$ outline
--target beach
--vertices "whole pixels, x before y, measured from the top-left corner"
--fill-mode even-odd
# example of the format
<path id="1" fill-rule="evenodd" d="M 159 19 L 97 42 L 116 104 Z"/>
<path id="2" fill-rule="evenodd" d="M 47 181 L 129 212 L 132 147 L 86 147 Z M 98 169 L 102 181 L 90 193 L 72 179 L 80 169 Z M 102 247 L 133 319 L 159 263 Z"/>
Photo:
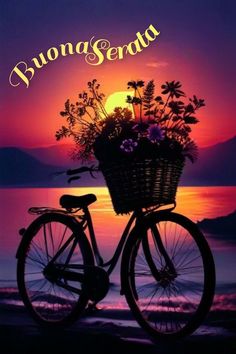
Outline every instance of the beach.
<path id="1" fill-rule="evenodd" d="M 173 353 L 177 354 L 193 353 L 236 354 L 236 313 L 231 311 L 212 311 L 203 324 L 194 334 L 183 339 L 176 341 L 171 340 L 165 341 L 159 340 L 154 344 L 143 330 L 137 324 L 129 310 L 107 309 L 100 306 L 98 309 L 88 313 L 69 327 L 61 329 L 44 329 L 32 320 L 24 306 L 19 300 L 17 292 L 12 291 L 10 296 L 9 289 L 5 291 L 1 288 L 0 323 L 0 338 L 2 345 L 2 354 L 13 354 L 20 353 L 29 354 L 33 353 L 37 354 L 58 353 L 64 354 L 77 353 L 89 353 L 93 352 L 97 354 L 115 353 L 124 354 L 140 353 L 151 354 L 166 354 Z M 9 300 L 4 302 L 4 297 Z"/>

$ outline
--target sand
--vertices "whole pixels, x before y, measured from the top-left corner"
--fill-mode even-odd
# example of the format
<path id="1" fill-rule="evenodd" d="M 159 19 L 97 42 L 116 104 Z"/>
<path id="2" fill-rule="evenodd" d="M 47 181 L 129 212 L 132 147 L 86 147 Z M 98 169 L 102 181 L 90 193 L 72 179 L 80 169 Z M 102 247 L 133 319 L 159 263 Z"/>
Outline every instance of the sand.
<path id="1" fill-rule="evenodd" d="M 235 313 L 211 313 L 205 323 L 194 334 L 176 342 L 170 341 L 166 342 L 158 341 L 154 344 L 132 318 L 132 314 L 127 310 L 112 310 L 102 309 L 91 314 L 79 320 L 71 326 L 67 328 L 58 330 L 48 330 L 43 329 L 32 320 L 23 306 L 19 306 L 1 303 L 0 308 L 0 328 L 1 354 L 16 354 L 20 353 L 29 354 L 84 354 L 82 353 L 111 354 L 137 354 L 141 353 L 146 354 L 164 354 L 168 353 L 181 354 L 236 354 L 236 318 Z"/>

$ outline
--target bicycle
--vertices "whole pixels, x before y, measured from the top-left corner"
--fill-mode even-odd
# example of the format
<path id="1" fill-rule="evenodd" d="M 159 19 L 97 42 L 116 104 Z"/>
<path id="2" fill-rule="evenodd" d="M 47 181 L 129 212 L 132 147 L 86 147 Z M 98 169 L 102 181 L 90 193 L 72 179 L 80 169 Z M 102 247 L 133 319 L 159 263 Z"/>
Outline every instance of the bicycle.
<path id="1" fill-rule="evenodd" d="M 62 326 L 71 323 L 84 313 L 89 304 L 95 305 L 105 297 L 109 289 L 109 278 L 121 255 L 121 294 L 125 296 L 128 304 L 138 323 L 151 337 L 154 341 L 159 338 L 179 338 L 192 333 L 198 328 L 209 311 L 213 300 L 215 285 L 215 269 L 213 257 L 207 242 L 197 225 L 182 215 L 173 212 L 175 204 L 159 211 L 159 206 L 144 210 L 140 209 L 134 210 L 125 228 L 112 258 L 105 263 L 102 257 L 96 239 L 89 207 L 97 199 L 93 193 L 82 196 L 63 195 L 60 199 L 62 209 L 46 208 L 32 208 L 28 211 L 39 216 L 25 229 L 20 230 L 22 237 L 17 253 L 17 279 L 20 294 L 26 307 L 37 322 L 49 326 Z M 84 167 L 74 170 L 67 170 L 68 175 L 78 174 L 70 179 L 79 178 L 80 174 L 87 171 L 93 174 L 94 168 Z"/>

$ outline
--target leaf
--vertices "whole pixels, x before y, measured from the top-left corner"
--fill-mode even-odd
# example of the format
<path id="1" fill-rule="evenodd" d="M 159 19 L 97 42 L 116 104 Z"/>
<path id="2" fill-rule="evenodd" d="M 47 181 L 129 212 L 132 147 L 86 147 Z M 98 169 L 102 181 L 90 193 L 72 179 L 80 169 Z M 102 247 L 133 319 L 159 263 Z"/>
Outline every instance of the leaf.
<path id="1" fill-rule="evenodd" d="M 154 103 L 150 104 L 145 104 L 142 106 L 146 109 L 149 109 L 153 107 L 154 105 Z"/>
<path id="2" fill-rule="evenodd" d="M 154 114 L 154 111 L 152 110 L 148 110 L 146 111 L 145 111 L 144 115 L 146 116 L 150 116 L 149 117 Z"/>
<path id="3" fill-rule="evenodd" d="M 195 117 L 191 116 L 187 116 L 183 118 L 185 119 L 184 120 L 186 124 L 195 124 L 199 122 L 199 120 Z"/>
<path id="4" fill-rule="evenodd" d="M 68 116 L 68 112 L 62 111 L 61 110 L 60 115 L 63 117 Z"/>
<path id="5" fill-rule="evenodd" d="M 126 102 L 132 104 L 132 100 L 133 98 L 129 95 L 127 95 L 127 97 Z"/>
<path id="6" fill-rule="evenodd" d="M 133 88 L 135 90 L 144 86 L 144 81 L 140 80 L 136 81 L 130 81 L 127 83 L 128 89 L 131 88 Z"/>
<path id="7" fill-rule="evenodd" d="M 70 132 L 71 133 L 69 129 L 64 126 L 62 126 L 58 131 L 57 130 L 55 135 L 56 139 L 57 140 L 61 140 L 62 138 L 70 136 Z"/>
<path id="8" fill-rule="evenodd" d="M 190 133 L 192 131 L 191 127 L 190 127 L 187 125 L 184 126 L 184 127 L 187 132 Z"/>
<path id="9" fill-rule="evenodd" d="M 137 87 L 141 87 L 140 88 L 144 86 L 144 81 L 140 80 L 138 81 L 137 81 L 136 85 L 137 83 Z"/>
<path id="10" fill-rule="evenodd" d="M 162 94 L 168 94 L 169 93 L 169 89 L 167 88 L 168 89 L 164 89 L 162 92 Z"/>
<path id="11" fill-rule="evenodd" d="M 191 103 L 187 105 L 186 105 L 185 109 L 185 113 L 194 113 L 195 111 L 195 110 L 192 104 Z"/>
<path id="12" fill-rule="evenodd" d="M 168 115 L 166 115 L 158 121 L 161 122 L 159 123 L 167 121 L 169 119 Z"/>
<path id="13" fill-rule="evenodd" d="M 142 102 L 142 100 L 141 99 L 137 97 L 133 97 L 132 102 L 133 104 L 138 105 L 136 104 L 141 104 Z"/>
<path id="14" fill-rule="evenodd" d="M 172 118 L 173 122 L 174 122 L 178 121 L 182 119 L 180 116 L 175 116 Z"/>

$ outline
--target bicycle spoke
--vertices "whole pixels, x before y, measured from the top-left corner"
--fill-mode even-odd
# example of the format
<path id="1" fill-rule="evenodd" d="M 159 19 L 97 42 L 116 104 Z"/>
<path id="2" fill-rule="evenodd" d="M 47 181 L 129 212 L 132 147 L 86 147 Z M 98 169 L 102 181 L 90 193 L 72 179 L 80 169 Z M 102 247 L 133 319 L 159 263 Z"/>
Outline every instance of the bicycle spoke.
<path id="1" fill-rule="evenodd" d="M 202 254 L 197 243 L 189 230 L 180 224 L 170 221 L 167 219 L 151 225 L 147 232 L 148 237 L 147 239 L 148 245 L 144 247 L 138 246 L 133 256 L 133 268 L 130 269 L 130 277 L 132 277 L 132 287 L 134 287 L 134 294 L 139 294 L 135 298 L 136 308 L 143 316 L 143 321 L 157 333 L 168 334 L 181 332 L 193 319 L 197 318 L 198 314 L 197 310 L 201 303 L 205 288 L 204 281 L 204 265 L 202 259 Z M 173 274 L 169 269 L 168 257 L 172 262 L 177 274 Z M 157 242 L 159 237 L 162 243 Z"/>
<path id="2" fill-rule="evenodd" d="M 63 278 L 62 273 L 63 269 L 69 268 L 76 269 L 80 269 L 80 273 L 83 273 L 84 256 L 82 254 L 80 247 L 80 242 L 75 238 L 73 227 L 68 227 L 67 222 L 68 218 L 56 214 L 56 220 L 43 223 L 37 229 L 29 242 L 26 253 L 22 270 L 24 277 L 24 286 L 26 294 L 32 310 L 41 321 L 49 323 L 60 322 L 65 320 L 79 307 L 81 295 L 83 293 L 82 289 L 78 292 L 80 285 L 75 282 L 71 285 L 71 281 Z M 60 218 L 65 219 L 65 224 L 60 222 Z M 62 268 L 58 271 L 57 263 Z M 50 219 L 50 214 L 47 218 Z M 72 291 L 75 289 L 76 293 Z"/>
<path id="3" fill-rule="evenodd" d="M 182 267 L 183 265 L 186 269 L 186 266 L 191 264 L 197 260 L 198 260 L 202 257 L 199 255 L 195 257 L 191 260 L 190 260 L 186 263 L 182 264 Z M 178 270 L 179 269 L 177 265 L 176 269 Z"/>
<path id="4" fill-rule="evenodd" d="M 43 256 L 44 256 L 44 252 L 42 248 L 34 242 L 34 239 L 32 242 L 32 248 L 31 253 L 35 252 L 37 256 L 41 261 L 44 265 L 45 264 L 45 260 Z"/>
<path id="5" fill-rule="evenodd" d="M 66 226 L 64 231 L 59 245 L 57 249 L 58 251 L 60 249 L 62 245 L 65 238 L 66 233 L 68 229 L 68 227 Z"/>
<path id="6" fill-rule="evenodd" d="M 188 234 L 186 231 L 186 233 L 183 240 L 182 241 L 178 249 L 177 248 L 175 253 L 176 254 L 174 254 L 172 259 L 175 259 L 176 255 L 182 251 L 182 249 L 187 238 L 188 238 Z"/>
<path id="7" fill-rule="evenodd" d="M 173 261 L 175 258 L 176 253 L 178 249 L 178 247 L 177 249 L 179 243 L 181 239 L 181 236 L 180 236 L 182 232 L 182 230 L 180 227 L 178 235 L 177 240 L 174 246 L 172 255 L 171 260 Z M 177 229 L 177 224 L 176 227 Z M 186 235 L 187 237 L 187 234 Z"/>
<path id="8" fill-rule="evenodd" d="M 45 266 L 45 264 L 40 261 L 36 259 L 31 257 L 32 256 L 28 256 L 28 260 L 29 258 L 32 262 L 32 265 L 35 263 L 39 264 L 39 266 L 40 264 L 43 269 Z"/>

